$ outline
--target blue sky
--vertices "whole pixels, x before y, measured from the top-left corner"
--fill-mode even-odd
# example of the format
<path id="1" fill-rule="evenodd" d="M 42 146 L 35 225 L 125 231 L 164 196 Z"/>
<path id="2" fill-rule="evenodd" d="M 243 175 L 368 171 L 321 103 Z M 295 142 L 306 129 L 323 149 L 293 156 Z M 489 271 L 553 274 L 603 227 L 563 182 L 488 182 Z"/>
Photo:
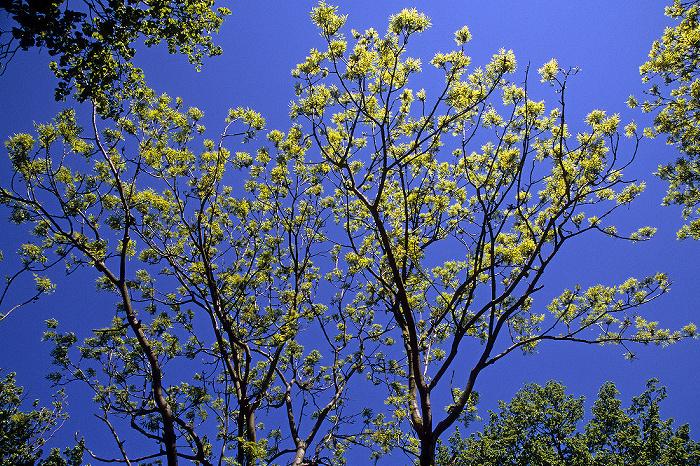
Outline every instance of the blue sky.
<path id="1" fill-rule="evenodd" d="M 421 58 L 425 67 L 420 82 L 440 84 L 443 77 L 428 64 L 434 53 L 453 49 L 453 32 L 467 24 L 474 37 L 467 47 L 475 66 L 482 65 L 501 48 L 514 50 L 519 65 L 513 81 L 522 82 L 527 64 L 531 63 L 530 93 L 553 104 L 556 96 L 536 78 L 535 70 L 554 57 L 562 67 L 580 67 L 567 90 L 569 124 L 573 130 L 583 129 L 583 116 L 594 108 L 620 114 L 624 123 L 634 119 L 642 126 L 649 125 L 649 118 L 623 104 L 631 93 L 641 97 L 644 88 L 637 69 L 645 60 L 652 43 L 671 22 L 663 14 L 664 1 L 531 1 L 377 1 L 356 0 L 339 3 L 341 13 L 348 15 L 348 28 L 385 30 L 389 15 L 411 6 L 431 17 L 433 27 L 414 40 L 408 55 Z M 199 73 L 181 56 L 168 56 L 164 47 L 139 50 L 134 62 L 145 69 L 147 82 L 158 91 L 183 98 L 186 106 L 196 106 L 205 112 L 204 125 L 216 135 L 229 108 L 248 106 L 264 114 L 268 129 L 287 130 L 289 103 L 294 97 L 291 69 L 304 60 L 310 48 L 325 45 L 308 18 L 315 1 L 283 1 L 238 2 L 230 6 L 233 13 L 216 40 L 225 49 L 222 56 L 207 60 Z M 674 282 L 670 293 L 644 308 L 643 315 L 673 329 L 698 319 L 697 263 L 700 245 L 689 240 L 678 244 L 674 235 L 682 223 L 679 208 L 659 206 L 666 186 L 652 175 L 658 165 L 672 160 L 677 153 L 661 139 L 643 142 L 636 161 L 625 174 L 647 182 L 647 192 L 628 209 L 618 211 L 614 222 L 622 232 L 649 225 L 659 228 L 655 239 L 633 245 L 622 241 L 574 242 L 558 257 L 542 295 L 554 296 L 577 283 L 614 285 L 631 276 L 642 277 L 664 270 Z M 669 388 L 669 399 L 664 403 L 662 415 L 690 424 L 694 439 L 700 438 L 700 379 L 698 359 L 700 342 L 694 339 L 666 348 L 638 347 L 638 360 L 631 363 L 623 359 L 623 348 L 544 343 L 536 356 L 511 355 L 483 372 L 475 387 L 481 394 L 480 414 L 495 408 L 499 399 L 509 400 L 525 382 L 562 381 L 572 395 L 584 395 L 592 402 L 601 384 L 609 379 L 615 381 L 625 403 L 643 391 L 646 380 L 654 376 Z M 52 390 L 43 376 L 50 371 L 49 345 L 40 341 L 45 319 L 56 317 L 64 330 L 76 330 L 80 337 L 109 320 L 113 309 L 94 292 L 94 271 L 81 271 L 63 280 L 57 268 L 58 290 L 50 297 L 16 311 L 0 324 L 0 367 L 17 373 L 18 381 L 29 388 L 29 398 L 39 397 L 47 404 Z M 0 135 L 4 140 L 18 132 L 31 132 L 32 125 L 49 121 L 58 110 L 75 104 L 53 102 L 54 80 L 48 68 L 49 55 L 44 51 L 19 52 L 0 81 Z M 76 429 L 97 439 L 108 432 L 90 432 L 90 400 L 79 387 L 68 387 L 70 410 L 79 412 L 61 428 L 57 440 L 68 445 Z M 3 274 L 12 272 L 11 254 L 24 238 L 24 231 L 8 223 L 2 230 Z M 0 157 L 0 182 L 8 182 L 9 161 Z M 13 290 L 13 296 L 21 298 L 23 287 L 32 287 L 29 278 Z"/>

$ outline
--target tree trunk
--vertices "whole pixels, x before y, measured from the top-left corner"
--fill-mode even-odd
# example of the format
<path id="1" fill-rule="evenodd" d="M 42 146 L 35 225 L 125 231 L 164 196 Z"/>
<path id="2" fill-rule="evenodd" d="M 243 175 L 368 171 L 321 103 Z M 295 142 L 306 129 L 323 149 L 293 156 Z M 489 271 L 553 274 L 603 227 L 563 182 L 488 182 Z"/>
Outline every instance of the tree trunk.
<path id="1" fill-rule="evenodd" d="M 148 360 L 151 378 L 151 387 L 155 403 L 163 423 L 163 445 L 165 449 L 168 466 L 177 466 L 178 462 L 177 445 L 176 446 L 177 436 L 175 430 L 173 414 L 162 387 L 162 374 L 159 362 L 144 332 L 132 306 L 129 290 L 126 284 L 124 269 L 126 260 L 125 247 L 122 251 L 119 279 L 103 262 L 95 260 L 94 264 L 95 268 L 107 277 L 118 289 L 121 296 L 128 324 L 135 336 L 141 349 Z M 128 230 L 124 237 L 123 244 L 129 244 Z"/>
<path id="2" fill-rule="evenodd" d="M 431 431 L 420 438 L 420 447 L 419 466 L 434 466 L 435 462 L 435 453 L 436 443 Z"/>
<path id="3" fill-rule="evenodd" d="M 177 437 L 175 432 L 173 414 L 162 387 L 162 375 L 158 361 L 141 327 L 141 323 L 137 320 L 126 293 L 124 302 L 127 306 L 127 320 L 149 362 L 152 381 L 151 382 L 153 397 L 163 422 L 163 442 L 166 452 L 167 462 L 168 466 L 178 466 L 177 446 L 176 445 Z"/>
<path id="4" fill-rule="evenodd" d="M 237 463 L 243 465 L 253 465 L 256 463 L 256 459 L 251 452 L 246 450 L 244 446 L 245 442 L 253 443 L 257 442 L 257 436 L 255 424 L 255 409 L 244 399 L 240 404 L 237 422 L 238 426 L 238 437 L 244 439 L 244 441 L 238 441 Z"/>
<path id="5" fill-rule="evenodd" d="M 305 457 L 306 449 L 307 446 L 305 441 L 301 441 L 297 443 L 297 448 L 294 460 L 292 464 L 292 466 L 299 466 L 304 464 L 303 462 Z"/>

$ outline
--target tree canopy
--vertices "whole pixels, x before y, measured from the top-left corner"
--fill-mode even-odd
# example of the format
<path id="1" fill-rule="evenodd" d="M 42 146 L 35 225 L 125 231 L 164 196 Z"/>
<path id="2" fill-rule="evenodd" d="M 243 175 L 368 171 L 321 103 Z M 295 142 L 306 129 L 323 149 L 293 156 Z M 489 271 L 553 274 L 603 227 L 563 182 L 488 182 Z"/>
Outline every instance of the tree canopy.
<path id="1" fill-rule="evenodd" d="M 700 192 L 697 187 L 700 180 L 700 163 L 698 159 L 700 148 L 699 110 L 700 106 L 700 69 L 698 65 L 698 40 L 700 2 L 675 0 L 674 4 L 666 9 L 666 15 L 679 21 L 675 28 L 667 28 L 660 40 L 654 42 L 648 61 L 639 68 L 645 82 L 652 82 L 652 86 L 647 93 L 649 98 L 642 103 L 642 111 L 655 114 L 654 126 L 650 132 L 654 135 L 665 135 L 669 144 L 677 146 L 680 154 L 675 161 L 659 165 L 658 175 L 670 183 L 664 203 L 684 206 L 683 216 L 691 221 L 678 232 L 679 239 L 691 238 L 700 240 L 700 221 L 699 216 Z M 631 97 L 629 102 L 632 107 L 638 106 L 636 99 Z"/>
<path id="2" fill-rule="evenodd" d="M 532 465 L 695 465 L 700 464 L 700 445 L 691 439 L 688 424 L 673 428 L 673 419 L 661 419 L 660 404 L 667 396 L 665 387 L 657 387 L 658 381 L 653 379 L 647 382 L 647 390 L 633 398 L 629 407 L 624 410 L 614 383 L 609 382 L 602 386 L 591 410 L 591 418 L 581 427 L 584 417 L 584 397 L 576 398 L 566 394 L 561 383 L 552 381 L 543 386 L 528 383 L 509 403 L 499 402 L 499 412 L 491 412 L 485 429 L 464 439 L 458 432 L 450 438 L 449 445 L 440 446 L 436 463 L 443 466 Z"/>
<path id="3" fill-rule="evenodd" d="M 67 416 L 64 410 L 65 404 L 65 396 L 63 390 L 56 394 L 51 408 L 41 407 L 37 409 L 40 400 L 34 400 L 31 411 L 22 411 L 24 387 L 16 386 L 15 373 L 8 373 L 0 382 L 0 465 L 5 466 L 32 465 L 36 464 L 40 466 L 79 466 L 82 462 L 82 442 L 74 448 L 66 449 L 63 457 L 58 449 L 54 448 L 46 458 L 41 458 L 43 454 L 42 447 L 51 436 L 53 431 Z"/>
<path id="4" fill-rule="evenodd" d="M 195 65 L 200 66 L 204 57 L 221 54 L 221 49 L 213 43 L 211 34 L 217 32 L 221 24 L 230 11 L 225 8 L 214 9 L 214 0 L 156 1 L 149 2 L 84 0 L 70 4 L 65 0 L 4 0 L 0 6 L 13 21 L 11 28 L 0 30 L 0 74 L 4 73 L 9 62 L 18 50 L 27 50 L 34 47 L 43 48 L 58 59 L 51 62 L 51 69 L 59 80 L 55 95 L 57 100 L 65 99 L 73 90 L 79 102 L 92 101 L 103 114 L 116 115 L 130 88 L 140 85 L 142 71 L 131 64 L 135 51 L 135 43 L 141 39 L 148 47 L 165 42 L 170 53 L 182 53 Z"/>
<path id="5" fill-rule="evenodd" d="M 205 464 L 345 464 L 348 449 L 363 449 L 373 460 L 399 451 L 423 466 L 435 465 L 438 441 L 473 417 L 480 372 L 512 353 L 533 354 L 542 341 L 624 345 L 630 358 L 636 343 L 666 345 L 697 334 L 694 325 L 668 330 L 640 315 L 640 308 L 668 291 L 669 281 L 663 272 L 614 285 L 570 286 L 552 300 L 537 296 L 554 260 L 569 243 L 591 236 L 637 242 L 653 237 L 654 227 L 622 232 L 613 225 L 617 211 L 633 202 L 645 187 L 622 173 L 636 157 L 641 137 L 633 123 L 622 124 L 618 115 L 595 109 L 585 118 L 585 129 L 574 131 L 565 117 L 569 82 L 577 72 L 550 60 L 538 70 L 540 84 L 551 91 L 554 105 L 529 99 L 534 71 L 517 69 L 513 51 L 499 50 L 484 66 L 473 68 L 466 51 L 471 35 L 466 26 L 455 33 L 456 50 L 434 55 L 429 64 L 441 72 L 441 83 L 419 91 L 409 86 L 424 64 L 408 55 L 409 45 L 431 25 L 427 16 L 407 8 L 390 18 L 387 33 L 344 31 L 345 17 L 323 1 L 310 14 L 324 42 L 293 70 L 296 94 L 289 128 L 267 130 L 263 116 L 249 108 L 233 108 L 215 137 L 201 123 L 203 112 L 177 99 L 119 81 L 122 92 L 77 95 L 92 102 L 92 111 L 81 119 L 78 110 L 65 110 L 31 134 L 17 134 L 5 143 L 14 175 L 0 193 L 14 223 L 30 227 L 33 237 L 19 251 L 25 271 L 36 273 L 44 290 L 53 285 L 45 275 L 62 262 L 70 273 L 82 267 L 96 272 L 98 290 L 116 297 L 113 311 L 105 312 L 104 325 L 83 340 L 51 318 L 44 338 L 53 343 L 54 384 L 83 383 L 94 395 L 96 414 L 114 440 L 119 458 L 106 457 L 98 445 L 84 445 L 92 458 L 126 463 L 187 460 Z M 367 406 L 357 402 L 358 394 L 370 389 L 382 393 L 383 403 Z M 138 434 L 144 442 L 136 445 L 122 441 L 126 430 Z M 60 75 L 82 89 L 81 74 Z M 108 61 L 105 72 L 120 71 L 118 61 Z M 87 57 L 88 70 L 98 63 Z M 265 130 L 265 143 L 255 139 Z"/>

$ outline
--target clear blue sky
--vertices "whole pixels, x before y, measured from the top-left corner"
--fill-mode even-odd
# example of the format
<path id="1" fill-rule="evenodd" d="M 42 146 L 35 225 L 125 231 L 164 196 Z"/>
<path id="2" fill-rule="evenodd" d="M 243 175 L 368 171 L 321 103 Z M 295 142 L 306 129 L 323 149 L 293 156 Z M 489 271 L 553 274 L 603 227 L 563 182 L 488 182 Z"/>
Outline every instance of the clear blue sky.
<path id="1" fill-rule="evenodd" d="M 664 1 L 464 1 L 380 1 L 356 0 L 339 3 L 341 13 L 348 14 L 348 28 L 385 30 L 389 15 L 412 6 L 431 17 L 433 28 L 414 40 L 409 55 L 423 59 L 425 87 L 442 82 L 442 77 L 427 64 L 434 53 L 454 48 L 453 33 L 467 24 L 474 36 L 467 49 L 475 65 L 485 64 L 499 48 L 513 49 L 520 69 L 512 80 L 522 82 L 528 62 L 533 72 L 529 91 L 552 104 L 556 96 L 537 80 L 534 71 L 554 56 L 562 67 L 580 67 L 580 73 L 569 82 L 567 111 L 571 130 L 583 129 L 583 118 L 590 110 L 601 109 L 621 114 L 624 123 L 634 118 L 642 126 L 649 125 L 649 118 L 623 104 L 631 93 L 641 97 L 643 87 L 637 70 L 645 60 L 652 43 L 671 22 L 663 14 Z M 205 112 L 204 125 L 216 135 L 229 108 L 246 105 L 264 114 L 268 129 L 288 129 L 288 104 L 294 97 L 290 70 L 305 58 L 310 48 L 324 45 L 308 17 L 314 1 L 264 1 L 231 4 L 233 15 L 224 24 L 217 41 L 224 49 L 223 56 L 207 60 L 200 73 L 195 71 L 182 56 L 168 56 L 164 46 L 140 51 L 134 61 L 145 69 L 147 82 L 158 91 L 183 98 L 186 106 L 197 106 Z M 652 175 L 658 165 L 674 159 L 676 152 L 662 140 L 644 141 L 637 160 L 625 174 L 647 182 L 647 192 L 627 210 L 619 210 L 614 222 L 622 232 L 649 225 L 659 228 L 655 239 L 635 245 L 615 240 L 594 243 L 572 242 L 555 264 L 541 296 L 554 296 L 572 285 L 617 284 L 631 276 L 642 277 L 664 270 L 674 282 L 671 292 L 643 309 L 644 315 L 674 329 L 692 321 L 700 323 L 697 310 L 700 294 L 697 284 L 700 244 L 690 240 L 679 244 L 674 237 L 682 222 L 679 209 L 659 206 L 666 186 Z M 643 391 L 646 380 L 656 376 L 670 391 L 662 415 L 690 425 L 694 439 L 700 438 L 700 342 L 694 339 L 666 348 L 637 348 L 639 359 L 631 363 L 624 360 L 622 347 L 581 346 L 571 343 L 543 344 L 536 356 L 511 355 L 482 373 L 475 389 L 481 393 L 480 414 L 496 407 L 498 399 L 510 399 L 525 382 L 562 381 L 573 395 L 584 395 L 592 402 L 601 384 L 609 379 L 615 381 L 625 403 Z M 18 381 L 29 388 L 29 396 L 49 403 L 50 386 L 43 376 L 50 371 L 49 344 L 39 343 L 46 319 L 56 317 L 64 330 L 75 330 L 81 338 L 111 319 L 112 307 L 94 292 L 94 272 L 85 270 L 59 282 L 58 290 L 50 297 L 16 311 L 0 325 L 0 368 L 18 373 Z M 48 122 L 59 110 L 75 103 L 53 103 L 54 80 L 48 69 L 48 53 L 33 51 L 17 55 L 0 81 L 0 136 L 4 140 L 17 132 L 31 132 L 33 123 Z M 108 435 L 107 431 L 89 431 L 91 400 L 77 386 L 68 388 L 71 419 L 63 426 L 57 439 L 68 446 L 76 429 L 93 440 Z M 23 239 L 24 231 L 8 223 L 2 230 L 2 250 L 7 260 L 0 265 L 3 274 L 12 272 L 10 256 Z M 7 157 L 0 157 L 0 181 L 6 183 L 9 177 Z M 22 297 L 22 287 L 32 287 L 29 278 L 14 290 L 14 296 Z"/>

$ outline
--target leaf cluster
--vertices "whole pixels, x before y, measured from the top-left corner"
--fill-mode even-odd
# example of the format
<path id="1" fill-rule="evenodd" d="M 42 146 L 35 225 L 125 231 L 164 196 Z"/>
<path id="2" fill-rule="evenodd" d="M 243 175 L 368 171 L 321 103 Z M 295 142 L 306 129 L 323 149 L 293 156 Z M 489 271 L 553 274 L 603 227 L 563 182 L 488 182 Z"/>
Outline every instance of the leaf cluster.
<path id="1" fill-rule="evenodd" d="M 676 0 L 673 5 L 666 8 L 666 15 L 679 22 L 675 26 L 667 28 L 660 39 L 654 42 L 647 61 L 640 68 L 643 82 L 653 83 L 647 92 L 648 98 L 641 104 L 632 96 L 627 103 L 633 108 L 639 105 L 644 113 L 654 113 L 654 126 L 649 131 L 649 136 L 665 135 L 668 144 L 676 146 L 680 154 L 676 160 L 659 166 L 658 176 L 669 183 L 667 193 L 663 201 L 665 205 L 679 205 L 683 207 L 683 217 L 690 221 L 678 233 L 678 239 L 700 238 L 700 222 L 697 209 L 700 198 L 697 187 L 700 180 L 698 158 L 700 153 L 698 117 L 700 106 L 700 83 L 698 46 L 700 42 L 700 22 L 699 18 L 700 4 L 696 1 L 685 2 Z"/>
<path id="2" fill-rule="evenodd" d="M 27 398 L 23 394 L 24 388 L 16 385 L 15 373 L 8 373 L 0 381 L 0 463 L 4 466 L 11 466 L 29 464 L 36 464 L 42 466 L 78 466 L 82 464 L 82 457 L 84 448 L 82 440 L 75 448 L 67 448 L 62 455 L 58 449 L 54 448 L 44 459 L 42 446 L 52 437 L 53 433 L 67 417 L 65 410 L 65 394 L 62 390 L 55 394 L 51 408 L 39 407 L 39 400 L 34 400 L 31 404 L 31 411 L 22 411 Z"/>

